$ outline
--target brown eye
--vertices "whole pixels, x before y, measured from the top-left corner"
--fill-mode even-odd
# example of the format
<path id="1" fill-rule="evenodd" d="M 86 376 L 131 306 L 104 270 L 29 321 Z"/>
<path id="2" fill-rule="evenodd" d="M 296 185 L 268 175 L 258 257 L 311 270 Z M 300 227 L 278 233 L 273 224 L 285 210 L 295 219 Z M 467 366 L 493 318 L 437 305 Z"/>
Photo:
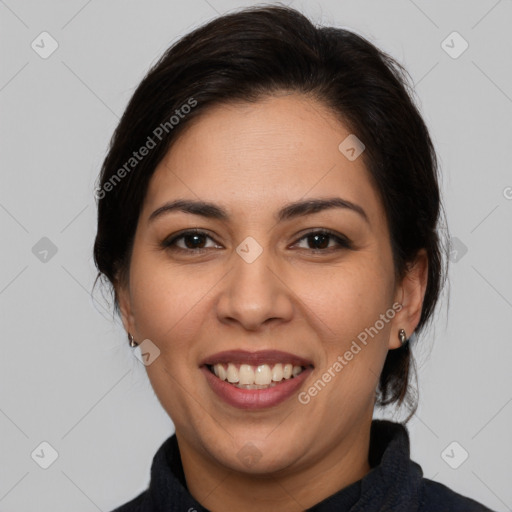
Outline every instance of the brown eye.
<path id="1" fill-rule="evenodd" d="M 306 240 L 308 246 L 304 249 L 317 253 L 327 253 L 343 249 L 353 249 L 352 242 L 344 236 L 327 230 L 319 230 L 317 231 L 312 231 L 306 234 L 299 239 L 296 244 Z M 208 233 L 197 230 L 189 230 L 178 234 L 162 242 L 161 246 L 166 249 L 179 252 L 198 253 L 202 253 L 212 248 L 221 246 L 205 247 L 208 239 L 213 240 Z M 183 243 L 183 246 L 178 245 L 179 241 Z M 333 241 L 335 246 L 330 245 Z"/>
<path id="2" fill-rule="evenodd" d="M 162 242 L 162 247 L 167 249 L 179 251 L 202 253 L 210 248 L 204 247 L 205 241 L 207 239 L 213 240 L 207 233 L 197 230 L 190 230 L 181 233 L 173 237 Z M 183 240 L 184 247 L 180 247 L 177 243 Z"/>
<path id="3" fill-rule="evenodd" d="M 318 231 L 312 231 L 300 238 L 298 242 L 305 240 L 309 243 L 307 248 L 315 252 L 330 252 L 333 250 L 338 250 L 341 248 L 350 249 L 352 248 L 352 244 L 350 240 L 342 235 L 326 230 L 322 230 Z M 329 243 L 332 239 L 337 245 L 329 247 Z"/>

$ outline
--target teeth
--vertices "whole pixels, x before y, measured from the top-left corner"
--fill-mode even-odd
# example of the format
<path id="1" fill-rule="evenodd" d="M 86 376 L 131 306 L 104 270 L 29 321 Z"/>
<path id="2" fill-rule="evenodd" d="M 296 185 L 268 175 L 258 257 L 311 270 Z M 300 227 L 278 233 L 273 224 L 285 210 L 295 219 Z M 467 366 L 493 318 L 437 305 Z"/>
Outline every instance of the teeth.
<path id="1" fill-rule="evenodd" d="M 223 365 L 217 365 L 218 367 L 218 375 L 217 375 L 220 379 L 225 380 L 227 379 L 227 372 Z"/>
<path id="2" fill-rule="evenodd" d="M 254 384 L 255 380 L 255 376 L 253 368 L 249 365 L 243 363 L 240 367 L 238 374 L 239 374 L 239 384 L 242 385 Z"/>
<path id="3" fill-rule="evenodd" d="M 302 372 L 302 367 L 298 366 L 293 366 L 292 370 L 292 374 L 294 377 L 298 375 Z"/>
<path id="4" fill-rule="evenodd" d="M 283 367 L 281 363 L 277 363 L 274 367 L 272 371 L 272 380 L 276 382 L 280 382 L 283 378 Z"/>
<path id="5" fill-rule="evenodd" d="M 239 377 L 237 368 L 232 364 L 230 362 L 228 365 L 226 378 L 227 376 L 227 381 L 231 383 L 235 383 L 239 382 Z M 217 365 L 216 365 L 214 366 L 219 366 Z"/>
<path id="6" fill-rule="evenodd" d="M 248 389 L 262 389 L 268 387 L 272 387 L 277 383 L 297 376 L 303 371 L 303 367 L 297 365 L 277 363 L 273 366 L 266 364 L 255 366 L 247 364 L 240 364 L 238 368 L 234 363 L 228 363 L 226 368 L 224 364 L 217 364 L 213 365 L 213 371 L 216 376 L 222 380 L 227 381 L 241 388 Z"/>
<path id="7" fill-rule="evenodd" d="M 253 382 L 258 385 L 269 385 L 272 381 L 272 373 L 269 365 L 263 364 L 264 365 L 259 365 L 254 373 L 255 377 Z"/>

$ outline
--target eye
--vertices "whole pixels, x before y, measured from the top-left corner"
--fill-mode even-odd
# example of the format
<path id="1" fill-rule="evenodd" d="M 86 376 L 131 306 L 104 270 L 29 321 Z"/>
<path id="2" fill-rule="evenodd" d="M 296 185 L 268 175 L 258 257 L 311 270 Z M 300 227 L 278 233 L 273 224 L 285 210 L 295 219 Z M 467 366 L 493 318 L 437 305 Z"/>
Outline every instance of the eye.
<path id="1" fill-rule="evenodd" d="M 209 249 L 203 247 L 204 239 L 208 239 L 213 240 L 207 233 L 199 230 L 188 230 L 168 239 L 164 240 L 161 245 L 164 248 L 177 251 L 201 253 Z M 181 247 L 176 243 L 183 240 L 185 247 Z"/>
<path id="2" fill-rule="evenodd" d="M 310 244 L 318 247 L 306 247 L 314 253 L 323 253 L 335 251 L 343 249 L 352 249 L 353 247 L 352 242 L 347 237 L 328 230 L 320 230 L 307 233 L 298 240 L 299 243 L 304 240 L 312 242 Z M 337 245 L 329 247 L 329 239 L 335 241 Z"/>
<path id="3" fill-rule="evenodd" d="M 309 242 L 306 249 L 314 253 L 328 253 L 344 249 L 353 249 L 352 242 L 346 237 L 337 233 L 325 229 L 310 232 L 301 237 L 294 245 L 294 246 L 304 241 Z M 189 230 L 178 234 L 170 238 L 163 241 L 160 245 L 165 249 L 180 252 L 184 252 L 200 254 L 218 246 L 209 247 L 205 247 L 205 241 L 208 239 L 213 240 L 207 233 L 199 230 Z M 329 247 L 331 241 L 335 242 L 335 245 Z M 182 241 L 184 246 L 177 245 Z"/>

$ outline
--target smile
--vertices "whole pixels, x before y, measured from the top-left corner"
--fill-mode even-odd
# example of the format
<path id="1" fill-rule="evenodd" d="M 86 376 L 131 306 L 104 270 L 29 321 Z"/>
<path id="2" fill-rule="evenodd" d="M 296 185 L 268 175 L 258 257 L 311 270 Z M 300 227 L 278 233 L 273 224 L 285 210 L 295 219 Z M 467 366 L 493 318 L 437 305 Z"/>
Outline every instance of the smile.
<path id="1" fill-rule="evenodd" d="M 238 388 L 245 389 L 264 389 L 275 386 L 283 381 L 298 376 L 306 367 L 290 364 L 292 363 L 263 364 L 259 365 L 237 364 L 231 362 L 226 364 L 219 363 L 208 367 L 218 378 L 231 384 Z"/>
<path id="2" fill-rule="evenodd" d="M 297 393 L 314 368 L 310 360 L 287 352 L 268 350 L 253 352 L 238 350 L 233 350 L 215 354 L 204 359 L 200 364 L 200 368 L 203 372 L 210 388 L 216 396 L 226 403 L 234 407 L 246 410 L 268 408 L 278 405 Z"/>

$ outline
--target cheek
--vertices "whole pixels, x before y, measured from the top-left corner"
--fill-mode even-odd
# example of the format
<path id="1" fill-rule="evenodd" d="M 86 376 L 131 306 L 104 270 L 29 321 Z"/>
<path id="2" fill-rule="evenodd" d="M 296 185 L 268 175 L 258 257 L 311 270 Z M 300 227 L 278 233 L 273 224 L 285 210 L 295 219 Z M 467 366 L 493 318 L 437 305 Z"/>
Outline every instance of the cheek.
<path id="1" fill-rule="evenodd" d="M 388 348 L 388 342 L 391 324 L 395 312 L 392 308 L 394 281 L 388 265 L 383 264 L 386 258 L 379 259 L 367 254 L 367 258 L 360 258 L 357 265 L 340 265 L 326 274 L 325 270 L 302 275 L 302 287 L 296 288 L 297 293 L 304 301 L 310 312 L 307 316 L 316 323 L 314 328 L 321 336 L 321 344 L 323 355 L 321 362 L 321 374 L 325 375 L 325 381 L 332 381 L 334 385 L 329 385 L 330 403 L 335 402 L 341 406 L 348 406 L 352 400 L 363 401 L 372 399 Z M 330 370 L 330 375 L 324 374 Z"/>
<path id="2" fill-rule="evenodd" d="M 350 336 L 356 336 L 360 330 L 373 324 L 392 304 L 394 281 L 389 268 L 385 267 L 379 259 L 369 254 L 356 256 L 352 261 L 327 268 L 311 268 L 306 271 L 296 274 L 294 281 L 293 288 L 297 295 L 333 333 L 344 333 Z"/>
<path id="3" fill-rule="evenodd" d="M 144 258 L 138 258 L 135 254 L 132 260 L 131 287 L 137 330 L 140 336 L 150 339 L 160 350 L 159 357 L 151 364 L 146 367 L 147 375 L 160 402 L 175 423 L 181 425 L 182 419 L 193 417 L 195 408 L 200 401 L 200 395 L 195 388 L 196 380 L 190 378 L 192 368 L 197 367 L 196 341 L 204 337 L 205 308 L 212 307 L 205 295 L 214 283 L 210 277 L 203 278 L 191 269 L 183 267 L 173 267 L 161 262 L 157 263 L 150 255 Z"/>
<path id="4" fill-rule="evenodd" d="M 196 309 L 201 307 L 201 299 L 208 288 L 208 282 L 201 283 L 193 269 L 187 269 L 168 265 L 160 257 L 156 258 L 149 252 L 134 252 L 132 257 L 130 278 L 133 309 L 139 335 L 150 339 L 159 346 L 160 350 L 164 351 L 172 347 L 173 351 L 179 347 L 180 341 L 188 339 L 194 333 L 189 331 L 198 329 L 198 324 L 192 320 Z"/>

